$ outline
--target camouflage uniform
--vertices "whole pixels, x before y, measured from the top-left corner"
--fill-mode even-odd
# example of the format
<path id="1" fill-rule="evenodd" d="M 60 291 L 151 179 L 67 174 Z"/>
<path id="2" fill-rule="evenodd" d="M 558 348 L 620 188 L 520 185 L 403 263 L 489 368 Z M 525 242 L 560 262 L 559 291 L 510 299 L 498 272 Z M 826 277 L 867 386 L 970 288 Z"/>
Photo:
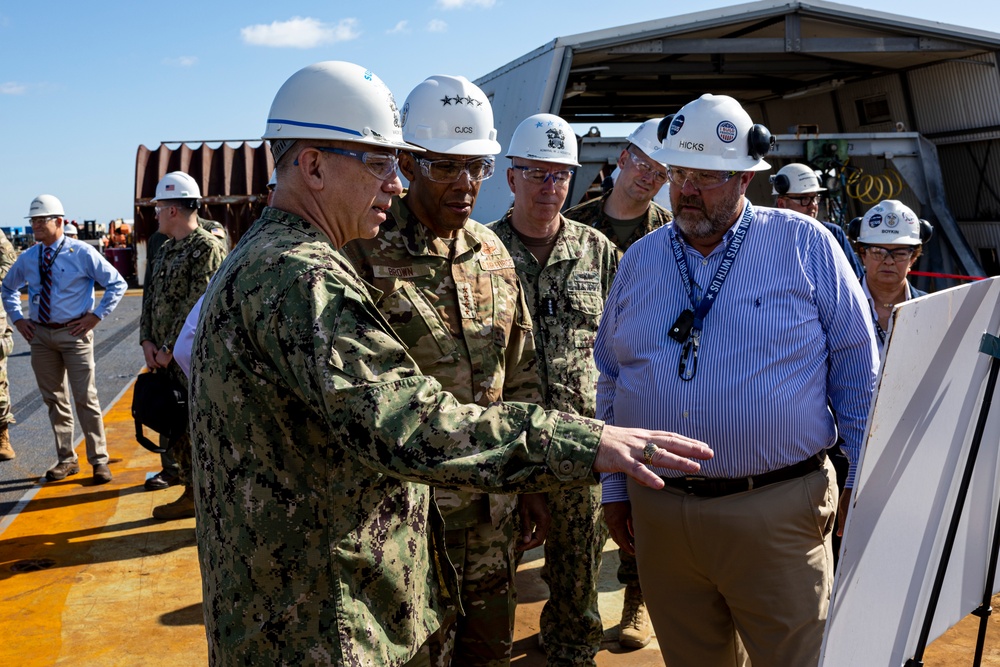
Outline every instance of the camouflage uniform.
<path id="1" fill-rule="evenodd" d="M 613 189 L 609 189 L 604 195 L 599 198 L 587 201 L 565 211 L 566 217 L 596 229 L 605 235 L 619 250 L 619 258 L 635 242 L 650 232 L 672 221 L 673 217 L 671 213 L 654 202 L 650 202 L 646 215 L 646 221 L 638 227 L 629 238 L 623 241 L 618 238 L 604 211 L 604 205 Z"/>
<path id="2" fill-rule="evenodd" d="M 222 263 L 224 253 L 218 239 L 199 226 L 181 240 L 166 240 L 156 255 L 150 284 L 145 287 L 140 326 L 140 342 L 149 340 L 159 347 L 165 345 L 172 349 L 181 330 L 187 315 L 205 290 L 211 277 Z M 183 484 L 190 483 L 191 457 L 190 437 L 186 431 L 168 443 L 168 449 L 178 465 L 178 474 Z M 187 387 L 187 378 L 177 363 L 172 360 L 166 370 L 178 385 Z"/>
<path id="3" fill-rule="evenodd" d="M 460 402 L 486 406 L 499 400 L 541 402 L 529 314 L 512 260 L 494 234 L 472 219 L 448 242 L 436 236 L 408 210 L 405 199 L 395 198 L 390 215 L 375 239 L 360 239 L 347 244 L 343 250 L 361 276 L 383 293 L 375 302 L 421 371 L 434 378 Z M 510 661 L 515 603 L 514 511 L 517 497 L 437 488 L 435 492 L 436 502 L 445 520 L 449 555 L 461 581 L 461 602 L 465 613 L 432 648 L 432 658 L 440 665 L 507 665 Z"/>
<path id="4" fill-rule="evenodd" d="M 150 286 L 153 280 L 153 272 L 156 260 L 160 250 L 169 237 L 159 231 L 155 231 L 147 241 L 146 266 L 143 284 L 144 288 L 143 301 L 143 306 L 145 309 L 148 299 Z M 175 459 L 170 442 L 166 438 L 159 436 L 159 446 L 167 450 L 160 454 L 161 466 L 163 471 L 179 477 L 181 466 Z M 224 257 L 228 249 L 228 243 L 225 238 L 225 228 L 218 222 L 197 216 L 197 220 L 200 227 L 211 233 L 212 238 L 220 245 Z M 191 467 L 186 462 L 184 468 L 184 476 Z M 184 382 L 186 386 L 186 377 Z"/>
<path id="5" fill-rule="evenodd" d="M 514 232 L 509 214 L 490 225 L 510 252 L 524 289 L 534 325 L 544 407 L 591 417 L 595 414 L 598 372 L 593 357 L 593 345 L 605 301 L 617 270 L 618 259 L 615 247 L 602 233 L 563 217 L 554 247 L 543 268 Z M 604 632 L 599 611 L 597 587 L 603 546 L 608 537 L 601 510 L 600 488 L 572 488 L 549 493 L 549 506 L 553 519 L 545 546 L 545 565 L 541 574 L 551 592 L 541 614 L 540 629 L 549 665 L 593 665 Z"/>
<path id="6" fill-rule="evenodd" d="M 619 240 L 604 211 L 604 205 L 613 188 L 607 191 L 602 197 L 585 202 L 566 211 L 567 217 L 594 228 L 605 234 L 618 248 L 619 259 L 631 245 L 650 232 L 673 220 L 672 213 L 651 201 L 647 210 L 645 223 L 639 226 L 631 236 L 623 242 Z M 635 556 L 619 549 L 620 564 L 617 575 L 618 581 L 623 585 L 639 587 L 639 580 Z"/>
<path id="7" fill-rule="evenodd" d="M 198 540 L 210 661 L 212 665 L 262 664 L 322 664 L 397 667 L 413 657 L 446 616 L 456 613 L 457 579 L 446 558 L 442 521 L 426 484 L 501 493 L 543 491 L 559 486 L 593 484 L 592 467 L 602 423 L 525 404 L 460 405 L 432 378 L 423 376 L 373 301 L 368 286 L 322 233 L 299 217 L 267 207 L 227 259 L 207 291 L 195 341 L 191 383 Z"/>
<path id="8" fill-rule="evenodd" d="M 7 373 L 7 357 L 13 352 L 13 328 L 7 320 L 5 312 L 0 312 L 0 424 L 6 425 L 15 423 L 10 402 L 9 384 Z M 0 283 L 6 276 L 8 271 L 16 260 L 17 254 L 14 248 L 4 233 L 0 230 Z"/>

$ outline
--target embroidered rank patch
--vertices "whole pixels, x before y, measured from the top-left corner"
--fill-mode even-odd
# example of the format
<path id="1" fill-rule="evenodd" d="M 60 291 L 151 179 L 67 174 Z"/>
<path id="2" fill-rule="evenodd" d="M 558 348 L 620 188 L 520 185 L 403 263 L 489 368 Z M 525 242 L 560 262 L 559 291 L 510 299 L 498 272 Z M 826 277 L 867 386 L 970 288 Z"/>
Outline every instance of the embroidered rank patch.
<path id="1" fill-rule="evenodd" d="M 461 316 L 464 319 L 475 319 L 476 313 L 476 304 L 475 295 L 471 283 L 465 282 L 456 282 L 456 288 L 458 299 L 458 303 Z"/>

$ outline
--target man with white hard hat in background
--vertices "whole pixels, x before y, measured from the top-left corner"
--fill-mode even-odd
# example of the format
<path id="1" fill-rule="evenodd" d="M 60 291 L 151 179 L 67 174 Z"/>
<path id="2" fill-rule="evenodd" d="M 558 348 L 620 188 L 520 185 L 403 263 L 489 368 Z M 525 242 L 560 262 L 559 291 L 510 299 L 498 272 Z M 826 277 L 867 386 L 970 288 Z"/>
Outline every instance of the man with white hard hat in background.
<path id="1" fill-rule="evenodd" d="M 425 150 L 400 154 L 400 169 L 410 183 L 405 196 L 394 198 L 390 214 L 375 239 L 359 239 L 345 246 L 345 252 L 363 278 L 382 291 L 376 303 L 423 373 L 433 377 L 460 401 L 485 406 L 499 400 L 541 402 L 529 314 L 511 257 L 494 233 L 470 218 L 482 181 L 492 175 L 499 150 L 490 101 L 480 89 L 463 77 L 439 75 L 427 79 L 410 92 L 402 108 L 402 139 Z M 548 520 L 543 494 L 497 495 L 438 488 L 434 495 L 445 520 L 448 554 L 459 576 L 463 614 L 431 643 L 432 664 L 502 666 L 510 662 L 516 594 L 514 586 L 516 550 L 541 545 Z M 520 503 L 527 534 L 537 524 L 540 533 L 519 541 L 513 513 Z"/>
<path id="2" fill-rule="evenodd" d="M 64 233 L 68 238 L 77 239 L 78 237 L 78 230 L 76 225 L 72 223 L 66 223 L 64 227 Z"/>
<path id="3" fill-rule="evenodd" d="M 674 221 L 637 242 L 622 259 L 594 346 L 599 374 L 597 415 L 616 424 L 671 429 L 710 443 L 718 454 L 694 477 L 659 469 L 667 487 L 650 491 L 611 474 L 603 482 L 605 513 L 613 539 L 636 553 L 642 589 L 666 665 L 739 665 L 743 645 L 752 665 L 817 665 L 832 585 L 831 539 L 838 509 L 835 473 L 826 453 L 841 432 L 852 466 L 857 464 L 878 363 L 873 329 L 861 286 L 832 236 L 810 218 L 778 209 L 754 207 L 744 195 L 756 171 L 766 170 L 771 137 L 732 97 L 707 94 L 684 106 L 674 117 L 660 151 L 652 157 L 668 165 Z"/>
<path id="4" fill-rule="evenodd" d="M 7 316 L 31 347 L 31 362 L 43 400 L 47 406 L 56 442 L 59 462 L 45 473 L 48 480 L 57 481 L 79 473 L 78 457 L 73 448 L 74 421 L 69 399 L 67 377 L 86 443 L 88 461 L 93 468 L 94 484 L 111 482 L 104 425 L 96 387 L 93 329 L 117 306 L 128 285 L 115 268 L 89 244 L 64 236 L 63 229 L 65 213 L 61 202 L 53 195 L 40 195 L 32 201 L 28 216 L 37 243 L 18 257 L 2 282 L 2 299 Z M 22 316 L 20 292 L 27 285 L 29 318 Z M 95 306 L 94 283 L 102 285 L 105 291 L 100 303 Z"/>
<path id="5" fill-rule="evenodd" d="M 665 192 L 669 196 L 666 167 L 649 157 L 661 148 L 659 136 L 670 117 L 649 119 L 639 125 L 627 138 L 628 144 L 619 156 L 616 169 L 612 176 L 615 185 L 601 197 L 580 204 L 566 211 L 566 217 L 598 229 L 617 245 L 620 257 L 635 241 L 672 220 L 672 214 L 654 200 L 659 194 Z M 646 646 L 652 639 L 652 628 L 643 599 L 634 555 L 623 549 L 619 549 L 618 581 L 625 586 L 622 614 L 618 634 L 619 644 L 625 648 L 640 648 Z"/>
<path id="6" fill-rule="evenodd" d="M 819 205 L 826 188 L 821 187 L 817 173 L 807 165 L 799 163 L 791 163 L 783 167 L 769 179 L 771 184 L 776 207 L 795 211 L 819 220 L 824 227 L 833 234 L 838 244 L 843 250 L 856 275 L 860 278 L 864 275 L 864 270 L 844 231 L 839 225 L 819 219 Z"/>
<path id="7" fill-rule="evenodd" d="M 524 403 L 460 404 L 434 379 L 423 375 L 373 301 L 373 293 L 339 250 L 352 239 L 375 237 L 402 185 L 396 175 L 397 151 L 423 152 L 404 141 L 392 93 L 373 72 L 347 62 L 323 62 L 299 70 L 281 86 L 271 106 L 266 132 L 279 172 L 274 198 L 221 267 L 206 292 L 192 356 L 191 395 L 198 542 L 210 663 L 408 665 L 429 664 L 420 647 L 458 609 L 458 579 L 448 560 L 442 522 L 428 485 L 503 493 L 538 491 L 592 482 L 594 471 L 624 471 L 658 488 L 662 483 L 643 463 L 695 471 L 699 464 L 681 457 L 708 458 L 712 452 L 693 440 L 641 429 L 622 429 Z M 508 310 L 499 325 L 515 316 Z"/>
<path id="8" fill-rule="evenodd" d="M 592 348 L 605 299 L 611 287 L 619 257 L 614 245 L 600 232 L 560 214 L 575 167 L 579 167 L 577 140 L 568 122 L 556 115 L 541 113 L 521 121 L 514 133 L 506 156 L 512 161 L 505 176 L 514 197 L 512 207 L 502 219 L 490 225 L 510 252 L 531 313 L 542 393 L 541 406 L 590 417 L 594 415 L 597 372 L 593 360 Z M 598 607 L 597 585 L 603 546 L 607 538 L 600 509 L 600 489 L 592 487 L 558 490 L 548 494 L 551 523 L 547 537 L 542 578 L 549 586 L 549 596 L 540 615 L 540 642 L 547 655 L 548 666 L 592 667 L 601 643 L 603 627 Z"/>
<path id="9" fill-rule="evenodd" d="M 628 144 L 619 156 L 616 171 L 620 170 L 612 188 L 600 197 L 575 206 L 566 211 L 566 217 L 596 228 L 616 244 L 620 253 L 624 253 L 633 243 L 651 231 L 664 225 L 672 219 L 671 213 L 654 202 L 654 198 L 666 184 L 667 178 L 665 166 L 649 157 L 661 147 L 656 133 L 663 118 L 647 120 L 637 127 L 627 138 Z M 641 605 L 641 591 L 638 599 Z"/>
<path id="10" fill-rule="evenodd" d="M 219 239 L 199 225 L 197 213 L 201 192 L 197 182 L 184 171 L 166 173 L 158 182 L 153 200 L 159 231 L 169 237 L 155 256 L 151 282 L 145 286 L 140 324 L 140 343 L 146 365 L 151 371 L 167 373 L 175 386 L 187 389 L 187 377 L 173 358 L 173 351 L 187 315 L 204 292 L 211 277 L 219 267 L 225 255 Z M 154 518 L 164 520 L 194 517 L 194 497 L 191 485 L 191 442 L 186 428 L 182 433 L 163 444 L 178 467 L 178 477 L 185 490 L 174 502 L 154 507 L 152 514 Z"/>

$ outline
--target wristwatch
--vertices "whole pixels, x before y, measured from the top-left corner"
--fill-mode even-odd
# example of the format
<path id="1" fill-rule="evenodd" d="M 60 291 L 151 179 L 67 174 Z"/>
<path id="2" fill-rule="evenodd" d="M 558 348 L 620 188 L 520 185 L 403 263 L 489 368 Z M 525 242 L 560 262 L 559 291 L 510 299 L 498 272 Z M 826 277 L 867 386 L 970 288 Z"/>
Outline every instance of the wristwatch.
<path id="1" fill-rule="evenodd" d="M 159 350 L 167 354 L 171 354 L 172 352 L 171 348 L 164 344 Z"/>

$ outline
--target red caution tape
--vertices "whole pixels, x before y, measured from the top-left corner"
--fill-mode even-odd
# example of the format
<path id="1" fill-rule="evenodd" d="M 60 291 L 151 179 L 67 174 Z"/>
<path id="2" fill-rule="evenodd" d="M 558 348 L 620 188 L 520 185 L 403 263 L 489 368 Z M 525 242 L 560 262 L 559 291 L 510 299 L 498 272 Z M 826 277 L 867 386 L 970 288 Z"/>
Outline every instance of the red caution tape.
<path id="1" fill-rule="evenodd" d="M 919 271 L 910 271 L 909 274 L 911 275 L 936 278 L 941 278 L 974 281 L 983 280 L 987 278 L 978 276 L 971 276 L 939 273 Z"/>

